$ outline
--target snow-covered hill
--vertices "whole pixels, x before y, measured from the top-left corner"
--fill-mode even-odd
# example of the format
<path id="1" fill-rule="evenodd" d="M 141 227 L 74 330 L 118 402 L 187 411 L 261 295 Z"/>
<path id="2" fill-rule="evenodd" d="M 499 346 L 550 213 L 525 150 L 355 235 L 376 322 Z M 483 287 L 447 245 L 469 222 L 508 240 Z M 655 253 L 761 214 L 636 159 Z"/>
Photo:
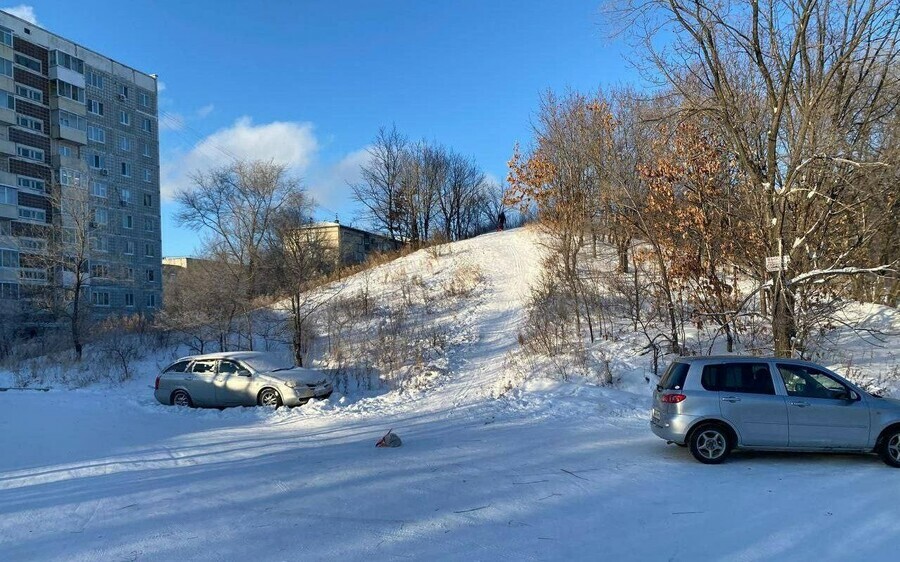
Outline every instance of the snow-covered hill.
<path id="1" fill-rule="evenodd" d="M 897 473 L 873 456 L 741 454 L 722 466 L 699 465 L 685 450 L 664 444 L 647 429 L 648 361 L 627 338 L 595 344 L 615 365 L 617 384 L 607 388 L 585 380 L 562 382 L 539 372 L 524 373 L 516 358 L 529 287 L 540 272 L 541 251 L 535 232 L 523 228 L 418 252 L 322 290 L 350 298 L 364 289 L 385 303 L 405 300 L 441 330 L 441 344 L 419 366 L 435 376 L 400 389 L 353 390 L 297 409 L 183 410 L 156 404 L 150 389 L 157 365 L 184 350 L 167 350 L 143 359 L 132 382 L 70 390 L 0 392 L 0 560 L 373 560 L 693 560 L 698 559 L 893 560 L 900 530 L 896 524 Z M 848 332 L 835 331 L 832 341 L 845 355 L 826 362 L 880 373 L 896 365 L 900 319 L 894 310 L 866 305 L 847 312 L 857 319 L 866 318 L 883 332 L 873 348 Z M 405 441 L 400 449 L 375 449 L 374 442 L 392 427 Z M 475 276 L 476 286 L 459 287 Z"/>

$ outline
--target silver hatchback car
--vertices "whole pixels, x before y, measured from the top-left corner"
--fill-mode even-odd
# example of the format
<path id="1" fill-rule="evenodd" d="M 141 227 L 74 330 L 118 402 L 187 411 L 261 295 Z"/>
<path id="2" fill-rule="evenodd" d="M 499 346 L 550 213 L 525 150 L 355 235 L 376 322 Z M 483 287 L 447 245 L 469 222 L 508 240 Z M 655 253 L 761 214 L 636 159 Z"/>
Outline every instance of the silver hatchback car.
<path id="1" fill-rule="evenodd" d="M 277 407 L 282 405 L 298 406 L 313 398 L 327 398 L 333 391 L 332 385 L 320 371 L 292 366 L 266 352 L 227 352 L 184 357 L 171 364 L 155 379 L 155 398 L 165 405 L 218 407 L 259 405 Z"/>
<path id="2" fill-rule="evenodd" d="M 889 466 L 900 467 L 900 401 L 872 395 L 824 367 L 805 361 L 774 358 L 724 356 L 679 358 L 668 367 L 654 393 L 650 426 L 655 434 L 668 442 L 688 447 L 698 461 L 709 464 L 722 463 L 734 448 L 769 450 L 864 452 L 877 452 Z"/>

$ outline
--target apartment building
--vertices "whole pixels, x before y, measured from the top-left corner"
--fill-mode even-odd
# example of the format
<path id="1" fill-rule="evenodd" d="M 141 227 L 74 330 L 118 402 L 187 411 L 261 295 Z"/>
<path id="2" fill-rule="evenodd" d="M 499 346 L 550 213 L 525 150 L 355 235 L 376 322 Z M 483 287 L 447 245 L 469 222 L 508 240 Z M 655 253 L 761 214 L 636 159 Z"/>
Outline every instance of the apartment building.
<path id="1" fill-rule="evenodd" d="M 160 306 L 162 297 L 157 82 L 155 75 L 146 74 L 6 13 L 0 11 L 0 300 L 4 305 L 16 300 L 26 308 L 42 286 L 65 281 L 65 275 L 46 268 L 47 241 L 53 231 L 68 235 L 78 225 L 68 224 L 58 207 L 74 196 L 89 200 L 89 280 L 84 296 L 96 318 L 113 313 L 151 312 Z"/>
<path id="2" fill-rule="evenodd" d="M 336 267 L 344 267 L 364 262 L 372 254 L 394 251 L 402 247 L 403 243 L 382 235 L 340 224 L 339 222 L 319 222 L 302 227 L 299 231 L 298 240 L 314 240 L 335 255 Z"/>

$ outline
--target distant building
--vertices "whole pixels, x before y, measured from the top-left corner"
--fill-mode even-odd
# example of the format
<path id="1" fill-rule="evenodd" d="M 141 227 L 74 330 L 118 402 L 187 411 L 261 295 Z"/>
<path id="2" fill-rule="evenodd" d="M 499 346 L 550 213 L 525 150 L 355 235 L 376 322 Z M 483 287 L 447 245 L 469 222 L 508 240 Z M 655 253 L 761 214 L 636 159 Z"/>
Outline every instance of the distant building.
<path id="1" fill-rule="evenodd" d="M 336 260 L 339 268 L 364 262 L 370 255 L 398 250 L 404 243 L 382 235 L 343 225 L 337 222 L 321 222 L 302 227 L 300 232 L 305 232 L 308 238 L 314 238 L 336 254 Z"/>

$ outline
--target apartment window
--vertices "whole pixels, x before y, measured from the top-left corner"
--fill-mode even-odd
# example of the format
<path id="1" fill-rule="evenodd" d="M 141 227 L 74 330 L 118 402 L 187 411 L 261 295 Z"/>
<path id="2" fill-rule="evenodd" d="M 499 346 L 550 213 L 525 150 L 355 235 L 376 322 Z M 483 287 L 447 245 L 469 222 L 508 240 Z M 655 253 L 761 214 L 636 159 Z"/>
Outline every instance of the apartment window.
<path id="1" fill-rule="evenodd" d="M 5 268 L 19 268 L 20 264 L 18 251 L 11 249 L 0 249 L 0 267 Z"/>
<path id="2" fill-rule="evenodd" d="M 122 220 L 123 218 L 122 224 L 123 228 L 128 229 L 133 229 L 133 216 L 131 215 L 123 215 Z"/>
<path id="3" fill-rule="evenodd" d="M 120 167 L 121 175 L 125 177 L 131 177 L 131 164 L 127 162 L 122 162 Z"/>
<path id="4" fill-rule="evenodd" d="M 145 218 L 144 221 L 144 231 L 151 232 L 155 230 L 155 227 L 154 220 L 150 218 Z"/>
<path id="5" fill-rule="evenodd" d="M 7 220 L 5 221 L 0 221 L 0 235 L 7 236 L 11 235 L 11 222 Z"/>
<path id="6" fill-rule="evenodd" d="M 17 52 L 15 55 L 15 63 L 30 69 L 38 73 L 42 73 L 42 65 L 40 61 Z"/>
<path id="7" fill-rule="evenodd" d="M 149 243 L 145 243 L 145 257 L 154 257 L 154 250 L 153 245 Z"/>
<path id="8" fill-rule="evenodd" d="M 146 108 L 150 108 L 150 98 L 147 92 L 139 91 L 138 96 L 138 101 L 141 106 Z"/>
<path id="9" fill-rule="evenodd" d="M 106 165 L 105 156 L 98 154 L 92 154 L 87 157 L 88 164 L 91 168 L 98 169 L 105 169 Z"/>
<path id="10" fill-rule="evenodd" d="M 15 86 L 16 88 L 16 94 L 21 97 L 40 103 L 43 103 L 43 92 L 37 89 L 17 83 Z"/>
<path id="11" fill-rule="evenodd" d="M 23 281 L 35 283 L 47 282 L 47 272 L 45 269 L 31 268 L 23 268 L 19 270 L 19 279 Z"/>
<path id="12" fill-rule="evenodd" d="M 148 132 L 152 132 L 152 123 L 150 118 L 143 118 L 142 121 L 141 127 L 142 131 Z"/>
<path id="13" fill-rule="evenodd" d="M 2 282 L 4 283 L 0 283 L 0 299 L 19 299 L 19 285 L 16 283 Z"/>
<path id="14" fill-rule="evenodd" d="M 87 138 L 92 141 L 98 143 L 105 144 L 105 131 L 102 127 L 91 125 L 87 125 Z"/>
<path id="15" fill-rule="evenodd" d="M 87 102 L 87 108 L 88 112 L 101 116 L 104 115 L 104 104 L 100 101 L 88 99 Z"/>
<path id="16" fill-rule="evenodd" d="M 17 186 L 22 187 L 36 191 L 43 192 L 45 191 L 45 183 L 43 180 L 27 177 L 18 176 L 17 179 Z"/>
<path id="17" fill-rule="evenodd" d="M 31 160 L 41 162 L 45 161 L 45 154 L 43 150 L 21 145 L 17 145 L 17 155 L 20 157 Z"/>
<path id="18" fill-rule="evenodd" d="M 146 280 L 149 282 L 154 282 L 155 280 L 155 270 L 153 269 L 147 269 L 146 272 Z"/>
<path id="19" fill-rule="evenodd" d="M 128 239 L 125 243 L 124 254 L 129 255 L 135 255 L 135 242 Z M 130 272 L 129 278 L 133 279 L 133 269 L 128 267 L 126 273 Z"/>
<path id="20" fill-rule="evenodd" d="M 121 84 L 120 84 L 118 88 L 118 92 L 121 97 L 125 99 L 128 99 L 129 95 L 129 89 L 127 85 Z"/>
<path id="21" fill-rule="evenodd" d="M 86 82 L 91 86 L 99 89 L 103 89 L 103 76 L 93 71 L 88 71 L 86 75 Z"/>
<path id="22" fill-rule="evenodd" d="M 81 172 L 79 171 L 66 168 L 61 168 L 59 172 L 59 183 L 65 186 L 82 187 L 85 185 Z"/>
<path id="23" fill-rule="evenodd" d="M 13 76 L 13 68 L 12 63 L 10 60 L 0 57 L 0 75 L 5 75 L 11 77 Z"/>
<path id="24" fill-rule="evenodd" d="M 16 118 L 17 120 L 17 125 L 22 127 L 41 132 L 43 132 L 43 121 L 35 118 L 23 115 L 17 114 Z"/>
<path id="25" fill-rule="evenodd" d="M 150 144 L 145 142 L 142 146 L 142 152 L 143 156 L 147 157 L 151 157 L 151 151 Z"/>
<path id="26" fill-rule="evenodd" d="M 98 225 L 102 225 L 104 226 L 108 224 L 108 210 L 104 208 L 94 208 L 94 222 Z"/>
<path id="27" fill-rule="evenodd" d="M 11 205 L 18 205 L 17 190 L 11 187 L 5 186 L 0 185 L 0 204 Z"/>
<path id="28" fill-rule="evenodd" d="M 10 93 L 0 89 L 0 107 L 4 107 L 10 109 L 15 109 L 15 99 Z"/>
<path id="29" fill-rule="evenodd" d="M 95 251 L 102 252 L 106 253 L 110 251 L 110 241 L 108 237 L 102 236 L 98 236 L 91 239 L 92 247 Z"/>
<path id="30" fill-rule="evenodd" d="M 155 308 L 157 305 L 156 294 L 147 294 L 146 301 L 146 306 L 150 308 Z"/>
<path id="31" fill-rule="evenodd" d="M 24 250 L 31 253 L 39 253 L 46 250 L 47 244 L 46 240 L 35 238 L 19 238 L 19 242 L 20 250 Z"/>
<path id="32" fill-rule="evenodd" d="M 132 139 L 124 135 L 119 137 L 119 141 L 118 145 L 120 150 L 127 152 L 130 152 L 132 149 L 133 143 Z"/>
<path id="33" fill-rule="evenodd" d="M 108 191 L 108 185 L 104 182 L 94 180 L 91 184 L 91 195 L 99 197 L 106 198 Z"/>
<path id="34" fill-rule="evenodd" d="M 91 264 L 91 277 L 98 278 L 109 278 L 109 266 L 106 264 Z"/>
<path id="35" fill-rule="evenodd" d="M 128 126 L 129 124 L 130 126 L 130 114 L 127 112 L 123 110 L 124 111 L 120 111 L 120 124 Z"/>
<path id="36" fill-rule="evenodd" d="M 29 221 L 46 223 L 46 212 L 44 209 L 40 209 L 28 207 L 20 207 L 18 209 L 18 213 L 19 219 Z"/>
<path id="37" fill-rule="evenodd" d="M 59 148 L 59 155 L 61 156 L 68 157 L 72 157 L 72 151 L 71 147 L 64 145 L 60 145 Z"/>
<path id="38" fill-rule="evenodd" d="M 76 129 L 82 131 L 87 131 L 87 122 L 83 117 L 60 109 L 57 113 L 57 121 L 61 128 L 62 127 Z"/>
<path id="39" fill-rule="evenodd" d="M 52 89 L 61 97 L 68 98 L 81 103 L 85 103 L 84 89 L 60 80 L 55 80 L 51 82 Z"/>
<path id="40" fill-rule="evenodd" d="M 125 293 L 124 296 L 124 305 L 127 307 L 133 307 L 134 305 L 134 297 L 133 293 Z"/>
<path id="41" fill-rule="evenodd" d="M 143 169 L 143 181 L 148 182 L 152 182 L 152 174 L 151 170 L 147 169 Z"/>
<path id="42" fill-rule="evenodd" d="M 54 50 L 49 53 L 50 66 L 62 66 L 80 74 L 84 74 L 84 64 L 82 60 L 64 52 L 58 50 Z"/>
<path id="43" fill-rule="evenodd" d="M 130 267 L 126 267 L 124 270 L 125 276 L 126 279 L 130 280 L 134 280 L 134 268 Z M 133 254 L 134 253 L 133 249 L 133 245 L 134 243 L 132 241 L 132 251 L 129 253 Z"/>
<path id="44" fill-rule="evenodd" d="M 126 204 L 131 203 L 131 190 L 123 187 L 120 191 L 120 202 Z"/>
<path id="45" fill-rule="evenodd" d="M 107 291 L 92 291 L 91 296 L 91 301 L 94 306 L 106 307 L 110 306 L 110 293 Z"/>
<path id="46" fill-rule="evenodd" d="M 143 205 L 146 207 L 151 207 L 152 205 L 152 195 L 148 194 L 144 194 L 143 197 Z"/>
<path id="47" fill-rule="evenodd" d="M 13 45 L 13 36 L 12 31 L 4 27 L 0 27 L 0 44 L 6 45 L 12 47 Z"/>

